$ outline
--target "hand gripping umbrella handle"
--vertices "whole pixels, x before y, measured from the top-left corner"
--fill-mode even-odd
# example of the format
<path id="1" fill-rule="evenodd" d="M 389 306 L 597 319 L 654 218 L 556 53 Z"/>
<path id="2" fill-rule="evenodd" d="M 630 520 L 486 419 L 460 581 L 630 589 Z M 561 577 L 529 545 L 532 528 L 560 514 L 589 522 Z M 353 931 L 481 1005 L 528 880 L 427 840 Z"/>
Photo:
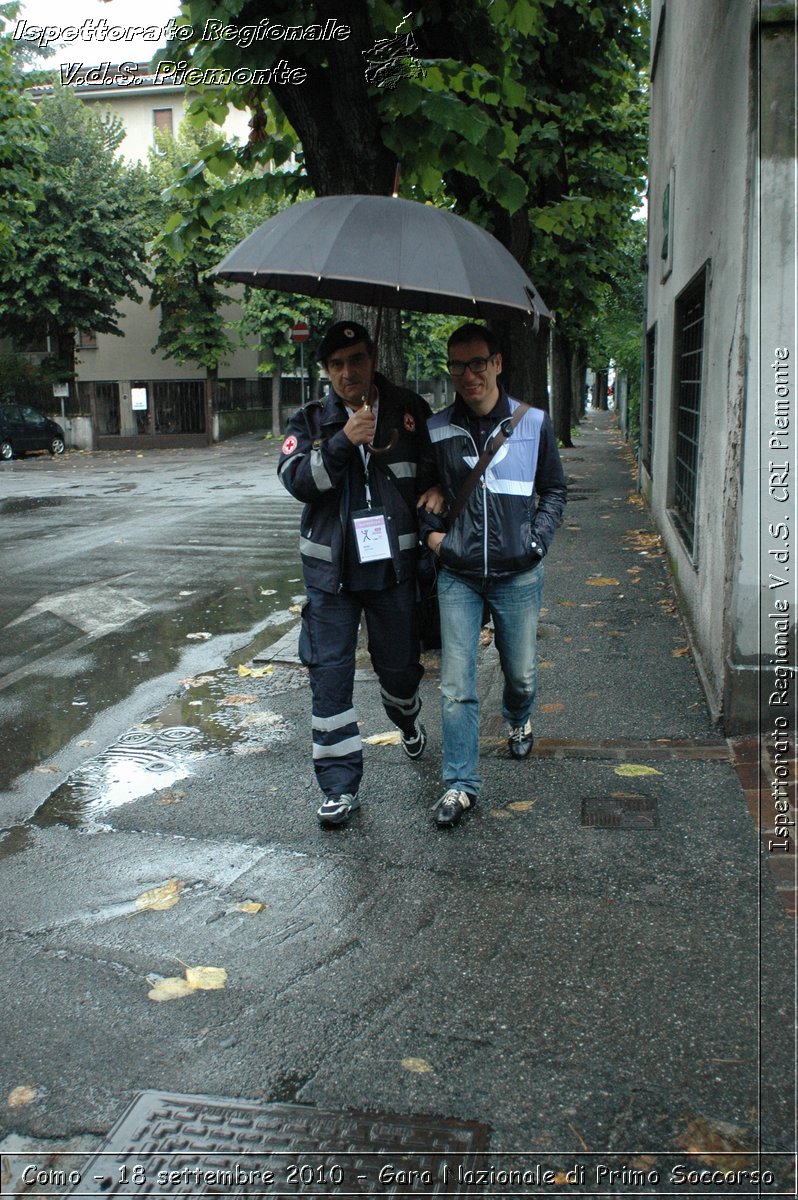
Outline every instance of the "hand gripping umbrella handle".
<path id="1" fill-rule="evenodd" d="M 369 451 L 374 454 L 383 454 L 389 452 L 396 444 L 398 440 L 398 433 L 396 429 L 392 429 L 388 444 L 380 449 L 372 444 L 368 444 Z M 371 412 L 371 405 L 366 401 L 363 405 L 363 411 L 367 412 Z"/>

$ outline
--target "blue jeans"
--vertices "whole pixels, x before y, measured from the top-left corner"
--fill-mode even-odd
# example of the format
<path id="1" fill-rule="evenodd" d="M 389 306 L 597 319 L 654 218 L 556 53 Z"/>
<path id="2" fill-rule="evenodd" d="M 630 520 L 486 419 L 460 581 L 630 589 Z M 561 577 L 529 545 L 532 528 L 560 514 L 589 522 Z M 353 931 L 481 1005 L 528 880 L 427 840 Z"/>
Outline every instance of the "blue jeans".
<path id="1" fill-rule="evenodd" d="M 445 786 L 478 795 L 482 784 L 478 769 L 480 708 L 476 684 L 476 668 L 484 599 L 488 604 L 494 624 L 495 639 L 504 678 L 503 714 L 512 726 L 522 726 L 531 714 L 537 683 L 536 639 L 544 576 L 542 563 L 529 571 L 493 579 L 470 579 L 441 567 L 438 578 L 438 594 L 441 619 L 442 651 L 441 683 L 443 732 L 443 779 Z"/>

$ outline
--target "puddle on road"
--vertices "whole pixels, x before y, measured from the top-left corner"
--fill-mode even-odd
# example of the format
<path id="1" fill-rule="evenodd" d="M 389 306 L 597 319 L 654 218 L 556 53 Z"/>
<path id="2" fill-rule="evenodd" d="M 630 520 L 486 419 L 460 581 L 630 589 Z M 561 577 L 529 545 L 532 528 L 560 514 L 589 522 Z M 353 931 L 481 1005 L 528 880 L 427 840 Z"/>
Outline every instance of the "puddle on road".
<path id="1" fill-rule="evenodd" d="M 185 679 L 181 685 L 183 689 L 159 714 L 125 734 L 107 750 L 86 761 L 53 791 L 31 820 L 38 827 L 61 825 L 93 829 L 109 828 L 102 821 L 103 816 L 125 804 L 156 791 L 164 793 L 166 803 L 170 788 L 191 775 L 195 762 L 210 755 L 258 753 L 295 735 L 294 726 L 269 704 L 274 696 L 306 686 L 306 673 L 296 668 L 276 666 L 263 677 L 240 677 L 236 667 L 227 667 Z"/>
<path id="2" fill-rule="evenodd" d="M 49 508 L 61 506 L 64 498 L 56 497 L 27 497 L 0 501 L 0 515 L 17 515 L 44 508 Z"/>
<path id="3" fill-rule="evenodd" d="M 241 633 L 248 643 L 228 659 L 234 665 L 247 660 L 254 627 L 261 645 L 270 645 L 298 619 L 288 608 L 303 598 L 297 591 L 297 578 L 269 579 L 269 587 L 232 580 L 225 588 L 208 595 L 197 588 L 181 599 L 181 608 L 162 612 L 150 611 L 125 626 L 81 643 L 78 652 L 66 650 L 54 669 L 27 673 L 0 692 L 0 718 L 6 730 L 8 746 L 0 762 L 0 791 L 11 786 L 14 779 L 47 760 L 56 759 L 60 750 L 86 731 L 97 717 L 152 679 L 175 672 L 185 652 L 207 641 L 210 657 L 215 636 Z M 295 576 L 296 566 L 291 564 L 290 575 Z"/>

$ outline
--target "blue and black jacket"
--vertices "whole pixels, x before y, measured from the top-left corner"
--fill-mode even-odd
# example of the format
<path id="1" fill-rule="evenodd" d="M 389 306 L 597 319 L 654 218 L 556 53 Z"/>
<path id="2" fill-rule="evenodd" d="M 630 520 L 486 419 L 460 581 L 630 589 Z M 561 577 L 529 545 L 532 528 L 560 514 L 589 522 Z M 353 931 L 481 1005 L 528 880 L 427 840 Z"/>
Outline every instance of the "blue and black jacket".
<path id="1" fill-rule="evenodd" d="M 562 517 L 567 497 L 567 487 L 550 417 L 542 409 L 530 408 L 492 459 L 440 546 L 440 564 L 457 573 L 485 578 L 530 570 L 544 557 Z M 462 420 L 463 405 L 456 403 L 429 418 L 428 426 L 437 462 L 439 479 L 451 508 L 464 482 L 480 454 L 467 420 Z M 496 409 L 497 423 L 486 440 L 485 448 L 501 426 L 503 417 L 512 413 L 519 403 L 501 389 Z M 421 510 L 422 537 L 446 526 L 440 518 Z"/>

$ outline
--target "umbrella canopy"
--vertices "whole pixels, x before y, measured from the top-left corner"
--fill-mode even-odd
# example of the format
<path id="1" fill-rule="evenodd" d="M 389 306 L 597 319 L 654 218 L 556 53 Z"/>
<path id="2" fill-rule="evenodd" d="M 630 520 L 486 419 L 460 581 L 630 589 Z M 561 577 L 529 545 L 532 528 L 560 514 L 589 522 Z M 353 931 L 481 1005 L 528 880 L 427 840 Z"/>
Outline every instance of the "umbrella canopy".
<path id="1" fill-rule="evenodd" d="M 295 204 L 272 217 L 235 247 L 211 273 L 215 277 L 261 287 L 370 306 L 459 315 L 483 320 L 520 312 L 535 318 L 551 315 L 532 283 L 512 255 L 487 231 L 443 209 L 395 197 L 344 195 L 313 199 Z"/>

